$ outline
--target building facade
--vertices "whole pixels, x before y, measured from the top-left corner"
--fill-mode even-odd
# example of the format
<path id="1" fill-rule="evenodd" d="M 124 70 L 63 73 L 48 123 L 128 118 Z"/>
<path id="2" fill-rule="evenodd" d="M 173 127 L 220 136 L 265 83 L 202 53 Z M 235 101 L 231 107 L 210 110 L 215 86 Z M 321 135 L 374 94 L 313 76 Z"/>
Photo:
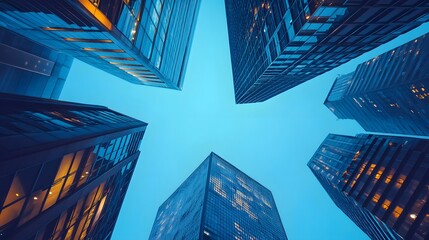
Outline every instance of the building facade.
<path id="1" fill-rule="evenodd" d="M 271 192 L 266 188 L 212 152 L 206 159 L 159 208 L 149 239 L 287 239 L 286 235 Z"/>
<path id="2" fill-rule="evenodd" d="M 7 94 L 0 94 L 0 181 L 0 239 L 110 239 L 115 224 L 140 152 L 138 151 L 147 124 L 104 107 Z"/>
<path id="3" fill-rule="evenodd" d="M 278 0 L 264 1 L 260 0 L 244 1 L 225 0 L 235 95 L 236 103 L 250 103 L 264 101 L 332 69 L 412 29 L 429 20 L 429 3 L 425 0 L 408 1 L 400 0 L 385 1 L 353 0 L 344 1 L 328 0 L 324 1 L 314 0 Z"/>
<path id="4" fill-rule="evenodd" d="M 49 48 L 34 42 L 29 39 L 4 28 L 0 27 L 0 92 L 36 97 L 40 97 L 54 99 L 58 99 L 63 87 L 73 61 L 72 57 L 60 53 Z"/>
<path id="5" fill-rule="evenodd" d="M 355 137 L 330 134 L 320 146 L 309 162 L 308 166 L 337 206 L 359 227 L 372 239 L 428 239 L 429 233 L 429 140 L 413 138 L 362 134 Z"/>
<path id="6" fill-rule="evenodd" d="M 11 30 L 28 37 L 37 42 L 65 53 L 102 70 L 133 83 L 181 90 L 200 3 L 199 0 L 182 1 L 166 0 L 68 0 L 41 2 L 37 0 L 21 1 L 6 0 L 0 4 L 0 24 Z"/>
<path id="7" fill-rule="evenodd" d="M 429 135 L 429 71 L 429 35 L 426 34 L 418 38 L 392 50 L 359 65 L 355 71 L 337 78 L 324 104 L 340 119 L 355 119 L 366 131 L 414 135 Z"/>

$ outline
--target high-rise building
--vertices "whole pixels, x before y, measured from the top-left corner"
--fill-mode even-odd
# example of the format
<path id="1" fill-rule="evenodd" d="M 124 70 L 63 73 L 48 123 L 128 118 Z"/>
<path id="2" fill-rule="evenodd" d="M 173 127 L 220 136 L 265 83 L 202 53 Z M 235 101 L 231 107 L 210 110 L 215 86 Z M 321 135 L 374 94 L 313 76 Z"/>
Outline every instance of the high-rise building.
<path id="1" fill-rule="evenodd" d="M 287 239 L 284 229 L 271 192 L 263 186 L 212 152 L 206 159 L 180 186 L 160 207 L 157 214 L 149 239 L 280 239 Z"/>
<path id="2" fill-rule="evenodd" d="M 320 146 L 308 164 L 309 167 L 336 205 L 358 226 L 372 239 L 429 239 L 429 139 L 361 134 L 355 137 L 330 134 Z"/>
<path id="3" fill-rule="evenodd" d="M 37 0 L 19 1 L 7 0 L 0 3 L 0 24 L 9 29 L 30 38 L 34 41 L 65 53 L 102 70 L 133 83 L 175 89 L 181 89 L 182 85 L 200 4 L 200 0 L 179 1 L 169 0 L 79 0 L 73 1 L 65 0 L 41 2 Z"/>
<path id="4" fill-rule="evenodd" d="M 27 38 L 13 32 L 2 27 L 0 22 L 0 92 L 53 99 L 58 99 L 63 87 L 73 61 L 72 57 L 58 52 L 34 42 Z"/>
<path id="5" fill-rule="evenodd" d="M 355 119 L 366 131 L 414 135 L 429 135 L 429 71 L 429 35 L 424 35 L 418 38 L 392 50 L 359 65 L 355 71 L 337 78 L 324 104 L 340 119 Z"/>
<path id="6" fill-rule="evenodd" d="M 332 69 L 412 29 L 429 20 L 429 3 L 425 0 L 406 1 L 400 0 L 378 0 L 374 1 L 366 0 L 349 0 L 345 1 L 331 0 L 275 0 L 267 1 L 257 0 L 245 1 L 225 0 L 234 84 L 236 103 L 248 103 L 264 101 Z"/>
<path id="7" fill-rule="evenodd" d="M 139 147 L 147 124 L 104 107 L 14 95 L 0 94 L 0 239 L 110 239 L 115 224 L 129 183 L 139 155 Z"/>

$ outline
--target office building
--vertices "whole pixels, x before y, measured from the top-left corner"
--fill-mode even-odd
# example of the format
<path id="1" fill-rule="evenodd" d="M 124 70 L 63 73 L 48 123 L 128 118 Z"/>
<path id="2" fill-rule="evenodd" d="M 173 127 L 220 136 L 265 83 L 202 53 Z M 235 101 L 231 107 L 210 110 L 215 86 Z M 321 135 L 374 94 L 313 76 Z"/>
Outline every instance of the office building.
<path id="1" fill-rule="evenodd" d="M 157 214 L 149 239 L 276 239 L 287 239 L 286 235 L 271 192 L 266 188 L 212 152 L 206 159 L 180 186 L 160 207 Z"/>
<path id="2" fill-rule="evenodd" d="M 16 94 L 35 97 L 40 97 L 54 99 L 58 99 L 63 87 L 73 61 L 72 57 L 60 53 L 49 48 L 34 42 L 29 39 L 4 28 L 0 27 L 0 92 L 5 93 Z"/>
<path id="3" fill-rule="evenodd" d="M 324 104 L 340 119 L 355 119 L 366 131 L 413 135 L 429 135 L 429 70 L 429 35 L 426 34 L 401 46 L 376 57 L 359 65 L 354 72 L 338 77 L 335 82 Z"/>
<path id="4" fill-rule="evenodd" d="M 414 138 L 362 134 L 355 137 L 330 134 L 320 146 L 308 164 L 309 167 L 333 201 L 348 217 L 372 239 L 429 239 L 429 140 Z"/>
<path id="5" fill-rule="evenodd" d="M 20 1 L 8 0 L 0 3 L 0 24 L 13 31 L 30 38 L 34 41 L 65 53 L 93 66 L 132 83 L 175 89 L 181 89 L 188 59 L 200 3 L 199 0 L 182 1 L 164 0 L 151 0 L 147 1 L 139 0 L 81 0 L 71 1 L 65 0 L 41 2 L 37 0 Z"/>
<path id="6" fill-rule="evenodd" d="M 110 239 L 115 224 L 140 152 L 138 151 L 147 124 L 109 109 L 105 107 L 14 95 L 0 94 L 0 175 L 0 239 Z"/>
<path id="7" fill-rule="evenodd" d="M 407 1 L 399 0 L 383 1 L 356 0 L 342 1 L 329 0 L 321 1 L 281 0 L 263 1 L 257 0 L 245 1 L 225 0 L 235 95 L 236 103 L 251 103 L 264 101 L 332 69 L 412 29 L 429 20 L 429 3 L 425 0 Z"/>

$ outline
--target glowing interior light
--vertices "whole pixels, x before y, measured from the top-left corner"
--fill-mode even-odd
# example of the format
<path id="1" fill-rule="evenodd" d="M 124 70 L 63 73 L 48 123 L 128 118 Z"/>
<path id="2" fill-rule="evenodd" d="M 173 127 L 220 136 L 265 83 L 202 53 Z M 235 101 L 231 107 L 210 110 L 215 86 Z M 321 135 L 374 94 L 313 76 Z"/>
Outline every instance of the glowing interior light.
<path id="1" fill-rule="evenodd" d="M 52 195 L 52 192 L 50 190 L 49 194 Z"/>
<path id="2" fill-rule="evenodd" d="M 14 194 L 18 197 L 20 196 L 18 193 Z"/>
<path id="3" fill-rule="evenodd" d="M 32 198 L 35 200 L 38 200 L 38 198 L 36 197 Z"/>
<path id="4" fill-rule="evenodd" d="M 415 214 L 410 214 L 410 216 L 409 214 L 410 218 L 415 219 L 417 218 L 417 215 Z"/>

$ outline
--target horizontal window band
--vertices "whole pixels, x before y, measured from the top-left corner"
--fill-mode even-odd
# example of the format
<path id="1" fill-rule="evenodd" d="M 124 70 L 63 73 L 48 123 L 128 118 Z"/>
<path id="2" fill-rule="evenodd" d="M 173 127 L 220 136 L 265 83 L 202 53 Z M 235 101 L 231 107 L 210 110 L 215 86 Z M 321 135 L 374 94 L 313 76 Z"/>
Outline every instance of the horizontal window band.
<path id="1" fill-rule="evenodd" d="M 87 51 L 102 52 L 125 52 L 124 50 L 120 49 L 109 49 L 93 48 L 82 48 L 82 50 Z"/>
<path id="2" fill-rule="evenodd" d="M 77 38 L 62 38 L 66 41 L 71 42 L 80 42 L 97 43 L 112 43 L 112 40 L 108 39 L 93 39 Z"/>

